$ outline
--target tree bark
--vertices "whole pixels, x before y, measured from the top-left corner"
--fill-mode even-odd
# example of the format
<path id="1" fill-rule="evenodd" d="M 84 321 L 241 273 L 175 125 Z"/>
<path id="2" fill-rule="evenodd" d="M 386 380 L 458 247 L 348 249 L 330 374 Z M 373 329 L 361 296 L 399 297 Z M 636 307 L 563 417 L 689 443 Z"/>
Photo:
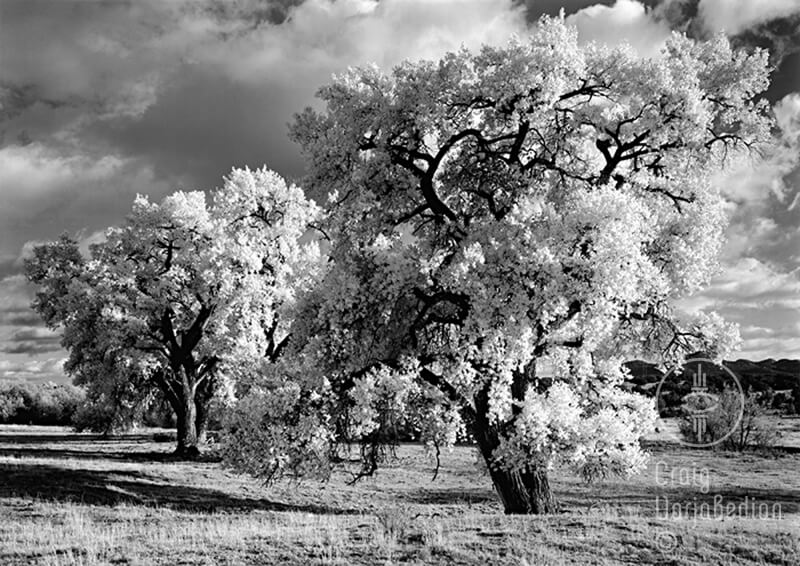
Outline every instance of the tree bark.
<path id="1" fill-rule="evenodd" d="M 530 464 L 527 469 L 515 471 L 509 471 L 498 468 L 492 454 L 499 444 L 499 434 L 495 427 L 488 424 L 484 415 L 479 415 L 476 419 L 473 432 L 481 452 L 487 465 L 495 489 L 503 505 L 506 514 L 547 514 L 557 512 L 558 504 L 551 490 L 546 469 Z"/>
<path id="2" fill-rule="evenodd" d="M 176 455 L 183 456 L 189 458 L 193 458 L 199 455 L 198 437 L 196 425 L 197 415 L 196 406 L 193 398 L 184 398 L 182 407 L 177 413 L 177 442 Z"/>
<path id="3" fill-rule="evenodd" d="M 209 417 L 209 406 L 210 402 L 200 399 L 195 401 L 196 409 L 196 415 L 195 424 L 197 444 L 199 446 L 205 445 L 207 441 L 207 433 Z"/>
<path id="4" fill-rule="evenodd" d="M 196 388 L 194 399 L 196 408 L 196 424 L 197 444 L 201 447 L 206 444 L 211 404 L 216 387 L 215 383 L 215 379 L 213 375 L 208 375 Z"/>
<path id="5" fill-rule="evenodd" d="M 177 429 L 177 446 L 175 452 L 178 456 L 189 458 L 194 458 L 198 456 L 199 452 L 197 428 L 197 406 L 195 400 L 194 392 L 189 380 L 187 378 L 180 389 L 180 395 L 176 399 L 177 403 L 174 407 L 176 413 Z"/>

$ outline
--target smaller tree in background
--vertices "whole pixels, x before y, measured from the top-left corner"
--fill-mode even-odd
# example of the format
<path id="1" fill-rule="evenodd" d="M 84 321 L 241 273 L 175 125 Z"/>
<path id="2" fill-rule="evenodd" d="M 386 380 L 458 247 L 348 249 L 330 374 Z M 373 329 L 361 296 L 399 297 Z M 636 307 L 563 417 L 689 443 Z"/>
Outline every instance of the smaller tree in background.
<path id="1" fill-rule="evenodd" d="M 317 246 L 300 240 L 318 210 L 297 187 L 288 185 L 276 174 L 265 169 L 254 171 L 233 170 L 208 206 L 202 192 L 176 192 L 157 204 L 139 195 L 124 226 L 108 228 L 104 242 L 91 246 L 89 259 L 82 258 L 76 241 L 64 236 L 55 242 L 35 247 L 33 257 L 25 262 L 28 280 L 40 286 L 33 306 L 51 328 L 63 328 L 63 344 L 70 354 L 64 368 L 78 384 L 86 386 L 100 421 L 129 424 L 158 389 L 171 406 L 177 418 L 178 454 L 193 455 L 204 442 L 210 404 L 214 396 L 231 392 L 237 379 L 261 358 L 278 356 L 287 339 L 284 314 L 294 301 L 295 288 L 313 278 L 318 256 Z"/>
<path id="2" fill-rule="evenodd" d="M 714 405 L 706 415 L 705 422 L 705 439 L 697 439 L 691 414 L 683 416 L 679 422 L 679 430 L 683 437 L 692 442 L 700 442 L 704 444 L 717 443 L 722 450 L 741 451 L 753 448 L 760 449 L 768 448 L 774 445 L 779 436 L 777 428 L 768 420 L 770 399 L 750 390 L 743 396 L 737 388 L 725 387 L 714 401 Z"/>

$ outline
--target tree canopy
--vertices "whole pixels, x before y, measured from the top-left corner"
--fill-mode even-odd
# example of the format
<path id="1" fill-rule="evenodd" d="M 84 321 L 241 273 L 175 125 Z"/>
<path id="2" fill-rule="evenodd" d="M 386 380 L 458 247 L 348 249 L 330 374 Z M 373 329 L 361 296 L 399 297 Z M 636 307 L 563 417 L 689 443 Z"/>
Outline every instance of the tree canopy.
<path id="1" fill-rule="evenodd" d="M 75 377 L 76 383 L 86 385 L 94 402 L 113 406 L 113 418 L 124 421 L 140 401 L 158 390 L 169 402 L 178 417 L 178 451 L 192 453 L 203 440 L 210 402 L 216 394 L 232 394 L 234 384 L 264 358 L 276 358 L 286 344 L 288 329 L 284 317 L 295 301 L 295 292 L 309 283 L 318 264 L 318 247 L 312 242 L 304 243 L 300 240 L 318 211 L 297 186 L 288 186 L 277 174 L 265 170 L 234 170 L 215 193 L 210 207 L 203 192 L 176 192 L 157 204 L 139 195 L 124 225 L 107 229 L 104 241 L 90 247 L 90 258 L 82 258 L 76 242 L 65 235 L 57 242 L 38 246 L 26 264 L 27 277 L 42 287 L 33 305 L 50 327 L 63 327 L 63 344 L 70 352 L 64 369 Z"/>
<path id="2" fill-rule="evenodd" d="M 703 287 L 714 273 L 727 219 L 715 175 L 733 160 L 744 159 L 769 139 L 771 123 L 766 103 L 758 98 L 768 85 L 767 53 L 734 51 L 722 35 L 703 43 L 675 34 L 657 58 L 640 58 L 630 47 L 580 46 L 576 31 L 560 20 L 544 19 L 530 38 L 474 52 L 460 50 L 437 61 L 405 62 L 387 74 L 374 67 L 350 69 L 318 92 L 327 109 L 304 111 L 291 129 L 310 166 L 304 185 L 309 194 L 329 194 L 323 226 L 330 243 L 330 266 L 296 322 L 305 370 L 292 375 L 297 392 L 306 389 L 328 399 L 329 418 L 310 421 L 305 438 L 319 459 L 326 425 L 332 438 L 361 440 L 364 473 L 373 472 L 397 425 L 412 423 L 432 446 L 451 444 L 464 432 L 476 440 L 507 513 L 549 512 L 555 508 L 545 473 L 554 464 L 570 465 L 586 477 L 635 473 L 646 464 L 640 440 L 656 419 L 652 401 L 623 389 L 624 361 L 638 354 L 679 364 L 684 353 L 703 350 L 724 354 L 738 341 L 735 329 L 714 315 L 687 316 L 676 310 L 675 301 Z M 264 427 L 237 438 L 238 465 L 261 474 Z"/>
<path id="3" fill-rule="evenodd" d="M 555 465 L 572 467 L 588 479 L 641 471 L 647 456 L 640 441 L 657 418 L 652 400 L 626 390 L 624 361 L 642 356 L 680 365 L 685 354 L 700 350 L 723 356 L 738 343 L 737 330 L 714 314 L 686 315 L 675 302 L 702 288 L 714 274 L 727 220 L 717 178 L 731 161 L 748 158 L 769 143 L 772 119 L 761 94 L 768 86 L 767 53 L 735 51 L 722 35 L 701 43 L 675 33 L 656 58 L 641 58 L 630 48 L 579 44 L 576 31 L 560 19 L 543 18 L 530 37 L 473 52 L 463 49 L 435 61 L 405 62 L 387 74 L 375 67 L 352 68 L 319 91 L 325 110 L 308 109 L 296 117 L 290 132 L 308 160 L 304 191 L 326 201 L 319 206 L 270 171 L 234 170 L 207 206 L 203 192 L 175 193 L 157 204 L 139 196 L 125 225 L 111 228 L 85 259 L 70 237 L 37 248 L 26 266 L 29 279 L 42 287 L 34 306 L 50 326 L 62 326 L 70 356 L 66 369 L 96 397 L 123 407 L 158 389 L 170 402 L 178 418 L 179 450 L 193 451 L 201 439 L 210 398 L 225 390 L 238 400 L 227 413 L 223 452 L 228 464 L 269 480 L 287 471 L 325 477 L 335 461 L 340 443 L 361 443 L 361 475 L 375 472 L 399 428 L 412 428 L 436 450 L 467 437 L 475 441 L 507 513 L 546 513 L 558 508 L 549 488 L 548 470 Z"/>

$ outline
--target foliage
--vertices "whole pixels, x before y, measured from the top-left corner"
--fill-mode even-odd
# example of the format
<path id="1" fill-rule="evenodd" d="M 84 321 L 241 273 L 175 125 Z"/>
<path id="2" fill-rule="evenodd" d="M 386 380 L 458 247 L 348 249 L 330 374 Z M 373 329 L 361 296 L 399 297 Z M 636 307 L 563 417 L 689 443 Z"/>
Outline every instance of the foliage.
<path id="1" fill-rule="evenodd" d="M 70 353 L 64 369 L 85 387 L 94 405 L 84 420 L 103 428 L 133 422 L 157 391 L 169 401 L 178 418 L 179 448 L 195 445 L 207 423 L 209 403 L 216 395 L 231 396 L 237 379 L 266 357 L 277 357 L 288 338 L 283 313 L 292 306 L 295 290 L 312 277 L 318 253 L 316 245 L 299 241 L 317 210 L 297 187 L 288 185 L 276 174 L 267 170 L 234 170 L 214 193 L 210 207 L 203 192 L 176 192 L 157 204 L 139 195 L 124 226 L 107 229 L 104 242 L 90 246 L 90 258 L 81 257 L 77 243 L 68 237 L 35 248 L 33 257 L 25 263 L 28 278 L 41 287 L 33 305 L 50 327 L 63 329 L 63 345 Z"/>
<path id="2" fill-rule="evenodd" d="M 735 53 L 722 35 L 702 44 L 675 34 L 657 59 L 640 59 L 630 48 L 580 47 L 576 31 L 559 20 L 543 19 L 532 37 L 503 46 L 451 53 L 439 61 L 406 62 L 387 75 L 374 67 L 351 69 L 318 92 L 327 110 L 305 110 L 292 125 L 292 137 L 301 145 L 310 169 L 304 184 L 311 195 L 329 193 L 323 227 L 330 249 L 330 263 L 321 284 L 305 300 L 293 330 L 298 336 L 296 357 L 305 369 L 285 372 L 300 390 L 315 391 L 326 399 L 333 437 L 362 441 L 365 473 L 375 469 L 380 451 L 399 422 L 420 415 L 424 439 L 433 445 L 452 444 L 463 428 L 475 437 L 500 491 L 508 474 L 538 472 L 556 464 L 569 464 L 588 478 L 641 471 L 646 458 L 638 442 L 656 418 L 650 401 L 619 387 L 627 374 L 620 363 L 639 354 L 678 363 L 688 351 L 709 350 L 720 356 L 737 344 L 737 331 L 714 314 L 689 317 L 676 310 L 673 301 L 704 286 L 715 272 L 726 219 L 714 176 L 732 159 L 745 158 L 769 137 L 768 107 L 757 97 L 769 84 L 766 52 Z M 256 425 L 231 450 L 254 451 L 272 435 Z"/>
<path id="3" fill-rule="evenodd" d="M 705 429 L 706 437 L 703 444 L 718 442 L 718 446 L 724 450 L 741 451 L 754 448 L 763 449 L 772 447 L 777 441 L 779 435 L 776 425 L 768 418 L 770 400 L 757 392 L 749 391 L 743 396 L 737 388 L 728 387 L 721 392 L 705 418 Z M 679 422 L 679 429 L 684 438 L 690 441 L 696 441 L 691 415 L 684 415 Z"/>
<path id="4" fill-rule="evenodd" d="M 226 464 L 234 468 L 246 471 L 269 482 L 280 477 L 288 471 L 302 476 L 323 479 L 330 473 L 332 436 L 325 420 L 325 411 L 319 408 L 319 398 L 311 398 L 293 382 L 269 388 L 254 387 L 230 410 L 224 414 L 222 434 L 222 455 Z"/>
<path id="5" fill-rule="evenodd" d="M 122 407 L 119 399 L 109 398 L 102 395 L 96 398 L 88 399 L 76 410 L 71 423 L 76 430 L 80 432 L 84 431 L 101 432 L 107 434 L 124 432 L 136 426 L 167 428 L 174 428 L 176 423 L 174 412 L 169 404 L 157 390 L 152 390 L 150 394 L 131 407 Z"/>
<path id="6" fill-rule="evenodd" d="M 53 425 L 67 426 L 71 424 L 74 415 L 80 408 L 84 402 L 85 395 L 82 389 L 71 385 L 63 384 L 56 384 L 51 382 L 40 384 L 31 383 L 1 382 L 0 387 L 0 423 L 12 424 Z"/>

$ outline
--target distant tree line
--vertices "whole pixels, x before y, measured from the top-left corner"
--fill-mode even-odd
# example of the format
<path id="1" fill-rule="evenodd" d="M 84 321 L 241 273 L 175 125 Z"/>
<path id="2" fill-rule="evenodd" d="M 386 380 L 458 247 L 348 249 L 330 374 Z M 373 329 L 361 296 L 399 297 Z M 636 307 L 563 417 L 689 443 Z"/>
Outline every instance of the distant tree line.
<path id="1" fill-rule="evenodd" d="M 79 408 L 85 402 L 85 394 L 82 389 L 71 384 L 8 382 L 0 382 L 0 423 L 7 424 L 60 425 L 64 426 L 71 425 L 74 417 Z"/>
<path id="2" fill-rule="evenodd" d="M 70 384 L 17 382 L 13 381 L 0 381 L 0 424 L 36 425 L 43 426 L 73 426 L 77 431 L 119 432 L 130 428 L 131 423 L 151 427 L 175 427 L 175 418 L 164 400 L 156 395 L 138 408 L 133 423 L 127 421 L 123 423 L 114 418 L 115 406 L 106 407 L 88 401 L 84 388 Z M 214 427 L 219 427 L 218 418 L 212 419 Z"/>

